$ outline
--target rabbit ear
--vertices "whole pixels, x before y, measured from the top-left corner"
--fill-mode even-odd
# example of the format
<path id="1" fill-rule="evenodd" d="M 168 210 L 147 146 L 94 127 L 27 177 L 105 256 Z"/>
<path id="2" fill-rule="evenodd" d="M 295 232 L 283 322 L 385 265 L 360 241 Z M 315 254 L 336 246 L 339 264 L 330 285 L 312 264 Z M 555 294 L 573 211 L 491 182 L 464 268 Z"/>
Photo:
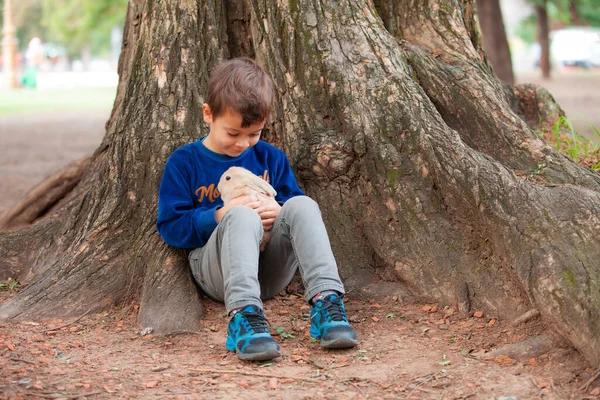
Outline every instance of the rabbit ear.
<path id="1" fill-rule="evenodd" d="M 249 184 L 248 186 L 255 190 L 259 192 L 261 192 L 267 195 L 275 197 L 277 193 L 275 190 L 269 183 L 255 175 L 254 175 L 252 180 Z"/>

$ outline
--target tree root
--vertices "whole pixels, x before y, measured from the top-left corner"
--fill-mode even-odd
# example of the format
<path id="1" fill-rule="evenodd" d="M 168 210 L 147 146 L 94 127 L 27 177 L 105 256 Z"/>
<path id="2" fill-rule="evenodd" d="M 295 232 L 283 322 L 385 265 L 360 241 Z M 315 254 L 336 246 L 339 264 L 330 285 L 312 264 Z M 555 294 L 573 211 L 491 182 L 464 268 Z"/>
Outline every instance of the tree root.
<path id="1" fill-rule="evenodd" d="M 580 387 L 580 391 L 582 391 L 587 392 L 590 386 L 596 379 L 600 378 L 600 366 L 595 372 L 593 376 L 584 384 Z"/>
<path id="2" fill-rule="evenodd" d="M 517 113 L 527 124 L 533 130 L 551 127 L 560 117 L 565 116 L 565 113 L 555 100 L 548 90 L 540 86 L 533 84 L 520 84 L 512 86 L 512 90 L 515 97 L 514 102 L 517 104 L 512 104 L 512 107 Z"/>
<path id="3" fill-rule="evenodd" d="M 459 312 L 459 316 L 462 318 L 467 318 L 469 315 L 471 309 L 471 305 L 468 284 L 464 282 L 460 284 L 457 290 L 457 308 Z"/>
<path id="4" fill-rule="evenodd" d="M 0 230 L 13 230 L 27 226 L 33 223 L 44 215 L 73 189 L 77 185 L 91 161 L 91 156 L 86 157 L 70 163 L 36 186 L 14 207 L 0 220 Z"/>
<path id="5" fill-rule="evenodd" d="M 525 323 L 539 316 L 540 315 L 539 311 L 535 309 L 531 309 L 519 317 L 514 320 L 509 326 L 514 327 Z"/>
<path id="6" fill-rule="evenodd" d="M 536 357 L 549 351 L 553 346 L 551 339 L 545 335 L 541 335 L 518 343 L 511 344 L 494 350 L 483 355 L 482 358 L 487 359 L 494 358 L 500 356 L 506 356 L 514 360 L 523 361 Z"/>

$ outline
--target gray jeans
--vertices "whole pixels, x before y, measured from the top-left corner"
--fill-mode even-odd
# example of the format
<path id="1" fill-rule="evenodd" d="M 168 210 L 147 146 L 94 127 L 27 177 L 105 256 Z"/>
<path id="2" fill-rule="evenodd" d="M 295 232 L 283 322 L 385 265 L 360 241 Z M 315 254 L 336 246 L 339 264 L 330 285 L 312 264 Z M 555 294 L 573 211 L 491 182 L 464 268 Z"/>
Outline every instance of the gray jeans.
<path id="1" fill-rule="evenodd" d="M 248 305 L 255 305 L 263 309 L 262 300 L 272 298 L 289 284 L 298 267 L 305 286 L 305 297 L 307 301 L 320 292 L 327 290 L 344 291 L 319 208 L 316 202 L 305 196 L 296 196 L 285 203 L 271 230 L 270 239 L 264 251 L 260 253 L 259 246 L 263 231 L 261 219 L 253 209 L 245 206 L 237 206 L 227 212 L 205 245 L 192 251 L 189 256 L 190 267 L 194 277 L 205 294 L 218 301 L 224 302 L 228 313 L 235 309 Z"/>

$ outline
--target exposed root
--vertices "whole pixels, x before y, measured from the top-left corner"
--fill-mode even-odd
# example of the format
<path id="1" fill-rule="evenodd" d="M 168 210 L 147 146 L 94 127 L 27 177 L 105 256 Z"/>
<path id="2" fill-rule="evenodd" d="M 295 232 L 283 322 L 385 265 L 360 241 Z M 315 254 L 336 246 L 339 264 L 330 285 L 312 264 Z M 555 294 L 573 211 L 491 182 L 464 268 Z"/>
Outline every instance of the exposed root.
<path id="1" fill-rule="evenodd" d="M 587 392 L 590 386 L 596 379 L 600 378 L 600 366 L 595 372 L 593 376 L 583 385 L 580 387 L 580 391 L 582 391 Z"/>
<path id="2" fill-rule="evenodd" d="M 514 327 L 525 323 L 539 316 L 540 314 L 538 310 L 537 309 L 533 309 L 528 311 L 514 320 L 510 325 L 510 326 Z"/>
<path id="3" fill-rule="evenodd" d="M 549 351 L 553 346 L 550 338 L 544 334 L 521 342 L 508 345 L 494 350 L 483 355 L 484 360 L 501 356 L 505 356 L 515 360 L 522 361 L 537 357 Z"/>
<path id="4" fill-rule="evenodd" d="M 462 318 L 467 318 L 469 315 L 471 309 L 471 305 L 468 286 L 466 282 L 463 282 L 459 287 L 457 291 L 457 308 L 459 312 L 459 316 Z"/>
<path id="5" fill-rule="evenodd" d="M 12 209 L 0 220 L 0 230 L 12 230 L 24 227 L 33 223 L 43 216 L 72 190 L 79 182 L 85 171 L 91 162 L 91 155 L 70 163 L 36 186 Z"/>
<path id="6" fill-rule="evenodd" d="M 552 126 L 560 117 L 565 115 L 565 113 L 554 99 L 547 89 L 534 84 L 519 84 L 512 87 L 515 98 L 515 104 L 511 104 L 513 109 L 527 124 L 533 130 L 539 129 L 543 127 Z"/>

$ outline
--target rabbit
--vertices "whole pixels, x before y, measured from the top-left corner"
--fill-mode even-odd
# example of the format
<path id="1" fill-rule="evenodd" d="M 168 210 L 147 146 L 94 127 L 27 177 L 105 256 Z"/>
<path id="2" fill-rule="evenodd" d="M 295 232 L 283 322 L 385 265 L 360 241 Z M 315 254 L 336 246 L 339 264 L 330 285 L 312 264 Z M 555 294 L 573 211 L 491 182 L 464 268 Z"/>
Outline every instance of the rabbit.
<path id="1" fill-rule="evenodd" d="M 273 187 L 267 182 L 243 167 L 231 167 L 222 174 L 217 187 L 224 204 L 235 198 L 245 195 L 252 195 L 258 200 L 266 198 L 274 198 L 277 193 Z M 260 251 L 265 250 L 269 237 L 269 232 L 265 231 L 260 243 Z"/>

